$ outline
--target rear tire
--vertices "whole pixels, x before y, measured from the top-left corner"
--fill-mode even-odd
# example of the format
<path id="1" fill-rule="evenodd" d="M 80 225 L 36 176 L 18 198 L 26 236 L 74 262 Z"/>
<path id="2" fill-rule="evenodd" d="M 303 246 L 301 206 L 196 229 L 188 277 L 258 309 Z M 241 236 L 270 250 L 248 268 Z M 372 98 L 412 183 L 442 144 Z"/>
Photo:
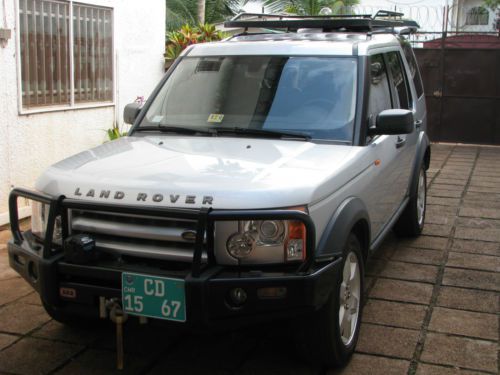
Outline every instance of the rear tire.
<path id="1" fill-rule="evenodd" d="M 313 364 L 321 366 L 336 367 L 345 365 L 353 353 L 358 339 L 363 305 L 364 271 L 363 256 L 359 239 L 352 232 L 348 238 L 345 248 L 341 268 L 341 272 L 337 275 L 332 293 L 327 302 L 320 310 L 302 319 L 298 331 L 296 339 L 297 348 L 300 355 Z"/>
<path id="2" fill-rule="evenodd" d="M 417 184 L 416 193 L 410 197 L 408 204 L 403 213 L 394 226 L 394 231 L 398 236 L 413 237 L 419 236 L 422 232 L 424 226 L 425 220 L 427 193 L 427 180 L 425 166 L 422 166 L 419 172 L 418 180 L 414 182 Z"/>

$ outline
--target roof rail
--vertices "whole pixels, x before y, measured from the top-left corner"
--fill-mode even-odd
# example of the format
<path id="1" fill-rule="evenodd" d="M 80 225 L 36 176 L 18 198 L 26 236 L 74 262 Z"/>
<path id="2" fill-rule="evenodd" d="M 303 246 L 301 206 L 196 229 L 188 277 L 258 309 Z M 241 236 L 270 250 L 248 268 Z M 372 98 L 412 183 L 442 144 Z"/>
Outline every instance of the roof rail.
<path id="1" fill-rule="evenodd" d="M 385 11 L 378 11 L 374 16 L 365 14 L 357 15 L 332 15 L 310 16 L 302 16 L 283 14 L 241 13 L 224 23 L 224 27 L 229 28 L 242 28 L 246 29 L 251 28 L 284 29 L 288 31 L 296 31 L 302 28 L 310 28 L 323 29 L 323 31 L 349 31 L 370 32 L 383 29 L 388 33 L 397 33 L 392 28 L 401 28 L 403 27 L 415 29 L 419 28 L 418 23 L 412 20 L 402 19 L 403 13 Z"/>
<path id="2" fill-rule="evenodd" d="M 372 18 L 374 19 L 378 17 L 399 17 L 399 18 L 404 16 L 404 13 L 389 11 L 383 10 L 379 10 Z"/>
<path id="3" fill-rule="evenodd" d="M 289 14 L 285 13 L 281 14 L 252 13 L 251 13 L 243 12 L 234 16 L 230 21 L 225 21 L 228 22 L 237 21 L 245 17 L 249 17 L 254 19 L 257 18 L 268 19 L 272 18 L 285 19 L 283 18 L 290 19 L 318 19 L 341 18 L 363 18 L 368 19 L 372 18 L 372 14 L 362 14 L 356 15 L 358 14 L 344 15 L 325 15 L 305 16 Z"/>

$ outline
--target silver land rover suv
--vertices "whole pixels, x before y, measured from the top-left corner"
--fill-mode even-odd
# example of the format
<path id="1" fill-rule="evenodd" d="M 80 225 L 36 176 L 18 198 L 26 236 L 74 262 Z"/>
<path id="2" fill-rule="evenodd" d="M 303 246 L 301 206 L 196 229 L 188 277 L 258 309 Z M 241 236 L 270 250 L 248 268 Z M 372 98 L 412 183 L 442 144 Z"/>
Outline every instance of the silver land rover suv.
<path id="1" fill-rule="evenodd" d="M 49 167 L 36 182 L 35 190 L 14 189 L 10 196 L 10 219 L 14 239 L 8 245 L 10 263 L 39 293 L 47 312 L 55 319 L 69 324 L 86 319 L 139 317 L 142 322 L 177 324 L 196 329 L 282 318 L 294 319 L 299 353 L 322 365 L 342 365 L 349 359 L 357 342 L 363 305 L 364 269 L 367 260 L 393 228 L 398 235 L 417 236 L 423 230 L 426 205 L 426 171 L 429 167 L 430 147 L 426 131 L 426 108 L 420 72 L 406 36 L 419 26 L 396 13 L 380 12 L 375 16 L 307 17 L 240 15 L 225 26 L 245 30 L 221 42 L 188 46 L 143 106 L 127 105 L 124 120 L 133 124 L 128 136 L 78 154 Z M 32 230 L 20 231 L 17 203 L 19 196 L 32 201 Z"/>

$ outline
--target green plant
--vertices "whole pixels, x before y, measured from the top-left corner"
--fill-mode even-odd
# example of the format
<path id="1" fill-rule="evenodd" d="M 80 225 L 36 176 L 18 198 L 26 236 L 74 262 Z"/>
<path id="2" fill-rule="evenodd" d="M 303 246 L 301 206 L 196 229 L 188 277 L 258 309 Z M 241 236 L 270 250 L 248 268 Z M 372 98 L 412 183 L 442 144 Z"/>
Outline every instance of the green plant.
<path id="1" fill-rule="evenodd" d="M 484 4 L 489 8 L 494 11 L 498 8 L 500 7 L 500 0 L 484 0 Z"/>
<path id="2" fill-rule="evenodd" d="M 109 141 L 112 141 L 119 138 L 127 135 L 127 134 L 126 130 L 125 132 L 121 131 L 121 130 L 118 125 L 115 124 L 112 128 L 106 130 Z"/>
<path id="3" fill-rule="evenodd" d="M 196 26 L 192 26 L 188 24 L 183 25 L 179 30 L 167 32 L 166 54 L 165 55 L 167 60 L 172 60 L 178 57 L 183 50 L 190 45 L 200 43 L 216 41 L 223 39 L 226 35 L 224 33 L 216 29 L 215 25 L 206 23 L 204 24 L 200 24 Z"/>
<path id="4" fill-rule="evenodd" d="M 267 0 L 264 4 L 278 8 L 283 12 L 301 15 L 318 15 L 323 8 L 329 8 L 332 10 L 332 14 L 348 14 L 353 13 L 353 6 L 359 4 L 360 0 L 342 0 L 344 1 L 336 0 Z"/>
<path id="5" fill-rule="evenodd" d="M 196 25 L 200 20 L 198 12 L 199 0 L 166 0 L 167 15 L 166 28 L 168 31 L 177 30 L 184 24 Z M 250 2 L 262 3 L 262 0 L 205 0 L 205 12 L 204 23 L 218 23 L 242 11 L 243 7 Z"/>
<path id="6" fill-rule="evenodd" d="M 208 42 L 221 40 L 223 37 L 223 33 L 220 31 L 216 29 L 215 25 L 206 23 L 204 24 L 200 24 L 198 27 L 199 36 L 198 37 L 200 42 Z"/>

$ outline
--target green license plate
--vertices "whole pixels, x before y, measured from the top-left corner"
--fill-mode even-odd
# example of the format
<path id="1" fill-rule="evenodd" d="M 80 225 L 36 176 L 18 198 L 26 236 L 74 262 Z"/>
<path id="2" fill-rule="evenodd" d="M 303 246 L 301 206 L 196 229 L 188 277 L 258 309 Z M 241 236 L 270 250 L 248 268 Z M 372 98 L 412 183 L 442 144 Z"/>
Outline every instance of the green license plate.
<path id="1" fill-rule="evenodd" d="M 130 273 L 122 273 L 122 302 L 124 312 L 129 314 L 176 321 L 181 322 L 186 322 L 186 310 L 184 280 Z"/>

